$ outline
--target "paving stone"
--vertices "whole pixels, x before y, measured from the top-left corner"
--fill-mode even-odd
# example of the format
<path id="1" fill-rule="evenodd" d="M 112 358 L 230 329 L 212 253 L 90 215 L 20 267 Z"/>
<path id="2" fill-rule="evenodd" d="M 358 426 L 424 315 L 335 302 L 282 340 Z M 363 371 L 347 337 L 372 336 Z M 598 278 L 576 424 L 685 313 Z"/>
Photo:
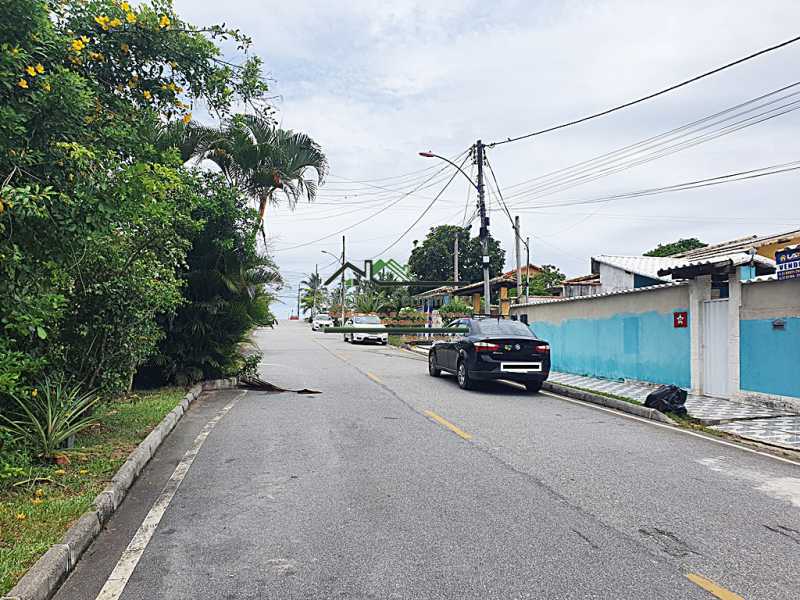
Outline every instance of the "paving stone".
<path id="1" fill-rule="evenodd" d="M 757 419 L 727 423 L 715 426 L 711 428 L 747 438 L 795 449 L 800 451 L 800 416 L 786 417 Z"/>

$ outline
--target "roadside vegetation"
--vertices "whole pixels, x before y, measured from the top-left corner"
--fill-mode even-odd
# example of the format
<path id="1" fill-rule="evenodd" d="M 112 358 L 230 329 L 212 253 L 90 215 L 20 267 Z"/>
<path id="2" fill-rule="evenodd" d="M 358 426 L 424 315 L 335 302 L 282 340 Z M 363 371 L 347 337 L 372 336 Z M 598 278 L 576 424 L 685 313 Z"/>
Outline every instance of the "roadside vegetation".
<path id="1" fill-rule="evenodd" d="M 217 25 L 196 26 L 181 19 L 168 0 L 131 3 L 119 0 L 5 0 L 0 20 L 0 422 L 0 592 L 5 591 L 31 560 L 64 532 L 139 440 L 178 401 L 181 391 L 163 386 L 186 385 L 202 379 L 229 376 L 252 367 L 253 358 L 244 359 L 240 351 L 253 328 L 274 322 L 270 306 L 281 283 L 280 273 L 258 238 L 268 205 L 312 200 L 327 171 L 327 159 L 310 136 L 278 128 L 268 101 L 269 88 L 261 73 L 261 60 L 249 53 L 250 39 L 241 31 Z M 131 390 L 142 387 L 162 389 L 136 399 Z M 237 62 L 230 62 L 219 47 L 237 48 Z M 197 123 L 197 115 L 212 115 L 219 127 Z M 215 173 L 201 167 L 201 161 L 217 163 Z"/>
<path id="2" fill-rule="evenodd" d="M 179 404 L 185 393 L 181 388 L 165 388 L 158 391 L 133 394 L 102 405 L 96 412 L 93 424 L 77 435 L 72 449 L 58 453 L 54 461 L 42 462 L 20 451 L 12 468 L 7 462 L 0 472 L 0 596 L 9 591 L 13 585 L 49 546 L 59 541 L 67 528 L 89 508 L 96 495 L 104 488 L 132 450 L 161 420 L 172 409 Z M 0 441 L 8 443 L 8 436 L 0 433 Z M 6 456 L 13 451 L 6 448 Z"/>

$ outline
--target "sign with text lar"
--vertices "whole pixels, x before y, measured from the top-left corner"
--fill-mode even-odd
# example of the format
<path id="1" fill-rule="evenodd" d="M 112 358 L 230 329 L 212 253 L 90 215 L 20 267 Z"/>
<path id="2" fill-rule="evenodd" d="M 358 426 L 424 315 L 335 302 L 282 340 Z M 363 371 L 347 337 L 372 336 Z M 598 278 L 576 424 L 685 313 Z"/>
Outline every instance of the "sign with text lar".
<path id="1" fill-rule="evenodd" d="M 800 245 L 783 249 L 776 252 L 775 258 L 777 269 L 777 278 L 780 280 L 796 278 L 800 278 Z"/>

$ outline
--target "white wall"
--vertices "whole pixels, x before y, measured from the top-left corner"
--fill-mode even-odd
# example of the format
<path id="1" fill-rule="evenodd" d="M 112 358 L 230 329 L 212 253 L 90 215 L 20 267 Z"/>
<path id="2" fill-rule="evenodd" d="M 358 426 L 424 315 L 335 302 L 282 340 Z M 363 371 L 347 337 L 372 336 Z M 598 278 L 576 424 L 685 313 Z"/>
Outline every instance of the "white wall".
<path id="1" fill-rule="evenodd" d="M 634 287 L 634 275 L 631 273 L 604 263 L 599 263 L 599 272 L 601 284 L 601 293 L 605 293 L 633 289 Z"/>

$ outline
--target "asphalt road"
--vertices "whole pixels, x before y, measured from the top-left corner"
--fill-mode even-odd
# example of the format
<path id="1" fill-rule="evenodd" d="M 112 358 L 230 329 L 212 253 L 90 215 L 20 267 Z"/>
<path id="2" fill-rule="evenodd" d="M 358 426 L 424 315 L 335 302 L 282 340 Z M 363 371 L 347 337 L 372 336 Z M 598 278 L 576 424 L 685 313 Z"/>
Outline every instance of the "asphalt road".
<path id="1" fill-rule="evenodd" d="M 464 598 L 714 598 L 688 577 L 701 576 L 720 598 L 799 598 L 800 594 L 800 466 L 725 444 L 545 394 L 532 395 L 507 383 L 488 384 L 474 392 L 462 392 L 451 377 L 429 378 L 424 359 L 394 348 L 346 345 L 338 335 L 313 333 L 304 324 L 283 323 L 256 336 L 265 353 L 261 376 L 284 387 L 318 389 L 318 395 L 226 391 L 204 396 L 182 421 L 56 598 L 62 600 L 95 598 L 170 475 L 205 423 L 232 399 L 235 403 L 206 439 L 118 597 L 131 599 Z"/>

